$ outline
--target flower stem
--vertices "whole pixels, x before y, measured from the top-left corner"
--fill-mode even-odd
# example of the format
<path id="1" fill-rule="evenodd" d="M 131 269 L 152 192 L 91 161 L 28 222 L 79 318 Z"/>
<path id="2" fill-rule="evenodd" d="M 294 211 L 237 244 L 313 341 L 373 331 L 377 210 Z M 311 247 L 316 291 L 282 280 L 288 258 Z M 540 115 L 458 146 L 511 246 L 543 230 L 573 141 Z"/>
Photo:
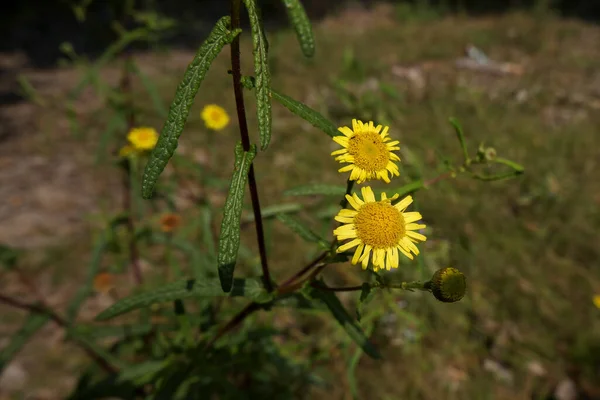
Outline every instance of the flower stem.
<path id="1" fill-rule="evenodd" d="M 345 209 L 348 203 L 348 200 L 346 199 L 346 195 L 350 195 L 351 192 L 355 181 L 348 179 L 347 182 L 346 191 L 344 196 L 340 203 L 340 206 Z"/>
<path id="2" fill-rule="evenodd" d="M 231 53 L 232 75 L 237 112 L 242 144 L 244 151 L 250 151 L 250 142 L 243 95 L 243 88 L 241 82 L 241 74 L 240 35 L 237 35 L 231 43 Z M 269 293 L 273 290 L 268 264 L 264 234 L 258 191 L 253 164 L 251 164 L 248 174 L 248 181 L 250 192 L 260 257 L 264 284 Z M 234 30 L 240 27 L 241 0 L 231 0 L 231 29 Z"/>
<path id="3" fill-rule="evenodd" d="M 139 284 L 143 283 L 143 278 L 139 261 L 139 254 L 135 234 L 135 227 L 134 208 L 132 198 L 132 183 L 131 174 L 137 173 L 137 170 L 132 168 L 131 160 L 127 160 L 125 170 L 125 175 L 123 179 L 123 207 L 127 215 L 127 227 L 129 238 L 129 251 L 130 263 L 136 283 Z M 133 105 L 133 99 L 131 83 L 131 67 L 132 59 L 128 55 L 124 63 L 120 86 L 120 91 L 124 94 L 125 98 L 124 108 L 127 114 L 127 130 L 128 132 L 135 127 L 135 111 Z"/>

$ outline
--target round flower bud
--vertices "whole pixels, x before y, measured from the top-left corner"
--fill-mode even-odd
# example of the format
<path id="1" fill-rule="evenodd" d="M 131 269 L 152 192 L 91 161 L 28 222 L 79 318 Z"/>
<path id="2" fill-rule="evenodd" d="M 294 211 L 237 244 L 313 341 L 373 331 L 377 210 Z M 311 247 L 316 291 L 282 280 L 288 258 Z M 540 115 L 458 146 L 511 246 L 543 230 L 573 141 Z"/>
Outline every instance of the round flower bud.
<path id="1" fill-rule="evenodd" d="M 440 301 L 449 303 L 456 302 L 463 298 L 466 292 L 466 279 L 463 273 L 457 269 L 448 267 L 440 269 L 434 273 L 433 278 L 426 284 L 431 290 L 436 299 Z"/>
<path id="2" fill-rule="evenodd" d="M 489 148 L 486 148 L 484 154 L 486 161 L 492 161 L 496 158 L 497 154 L 497 153 L 495 149 L 491 147 L 487 147 Z"/>

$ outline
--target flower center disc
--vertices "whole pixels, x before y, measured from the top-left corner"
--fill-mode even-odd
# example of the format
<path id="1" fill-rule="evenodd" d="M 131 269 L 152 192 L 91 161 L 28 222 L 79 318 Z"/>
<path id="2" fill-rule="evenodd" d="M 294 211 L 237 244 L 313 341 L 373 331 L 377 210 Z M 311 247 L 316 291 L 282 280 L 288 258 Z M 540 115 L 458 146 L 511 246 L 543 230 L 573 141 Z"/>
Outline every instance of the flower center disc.
<path id="1" fill-rule="evenodd" d="M 221 118 L 221 114 L 220 112 L 215 110 L 211 114 L 211 118 L 216 121 L 220 120 Z"/>
<path id="2" fill-rule="evenodd" d="M 380 135 L 374 132 L 368 132 L 366 133 L 358 134 L 349 139 L 348 153 L 354 157 L 354 164 L 359 167 L 367 171 L 380 171 L 386 169 L 389 159 L 389 152 L 385 144 L 382 140 Z"/>
<path id="3" fill-rule="evenodd" d="M 388 202 L 365 203 L 360 209 L 355 217 L 354 223 L 356 227 L 357 237 L 362 240 L 365 244 L 369 245 L 376 249 L 393 247 L 397 245 L 405 234 L 405 221 L 401 212 L 400 212 Z"/>

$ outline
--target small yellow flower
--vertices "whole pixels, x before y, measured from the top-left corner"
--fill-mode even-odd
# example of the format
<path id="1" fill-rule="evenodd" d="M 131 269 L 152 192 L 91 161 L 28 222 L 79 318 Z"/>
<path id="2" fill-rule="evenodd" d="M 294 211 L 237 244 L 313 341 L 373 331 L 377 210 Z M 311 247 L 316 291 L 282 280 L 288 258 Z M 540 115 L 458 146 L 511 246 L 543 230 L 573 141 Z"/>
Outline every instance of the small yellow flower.
<path id="1" fill-rule="evenodd" d="M 128 134 L 127 138 L 135 150 L 145 151 L 146 150 L 152 150 L 155 146 L 158 140 L 158 135 L 157 131 L 153 128 L 149 127 L 138 127 L 132 129 Z"/>
<path id="2" fill-rule="evenodd" d="M 224 129 L 229 123 L 229 117 L 226 111 L 221 107 L 215 104 L 210 104 L 205 106 L 201 113 L 201 117 L 204 121 L 207 128 L 218 131 Z"/>
<path id="3" fill-rule="evenodd" d="M 119 151 L 119 157 L 125 158 L 135 153 L 135 149 L 130 145 L 124 145 Z"/>
<path id="4" fill-rule="evenodd" d="M 392 201 L 398 198 L 398 193 L 388 199 L 385 193 L 381 193 L 381 201 L 376 201 L 371 187 L 362 187 L 362 201 L 356 193 L 345 196 L 349 203 L 355 209 L 342 209 L 334 219 L 344 224 L 333 231 L 338 241 L 353 239 L 337 248 L 338 253 L 346 251 L 354 247 L 358 246 L 352 259 L 352 264 L 362 263 L 362 268 L 367 269 L 371 252 L 373 253 L 372 262 L 374 270 L 398 268 L 400 253 L 413 260 L 413 253 L 418 256 L 419 250 L 414 244 L 426 240 L 426 236 L 414 231 L 426 228 L 425 225 L 414 223 L 422 219 L 420 212 L 405 212 L 406 208 L 413 202 L 412 196 L 408 196 L 393 206 Z"/>
<path id="5" fill-rule="evenodd" d="M 167 214 L 162 215 L 159 222 L 160 226 L 160 229 L 164 232 L 171 232 L 175 230 L 181 223 L 181 218 L 179 215 L 171 213 L 167 213 Z"/>
<path id="6" fill-rule="evenodd" d="M 350 178 L 360 184 L 367 180 L 378 179 L 390 183 L 388 172 L 399 177 L 399 167 L 393 162 L 401 159 L 392 151 L 399 150 L 398 141 L 391 141 L 388 132 L 389 127 L 375 126 L 373 122 L 365 123 L 353 118 L 352 123 L 352 129 L 345 127 L 337 128 L 343 135 L 333 137 L 334 141 L 344 147 L 331 153 L 332 156 L 336 156 L 335 161 L 351 164 L 341 168 L 338 172 L 346 172 L 351 171 Z"/>
<path id="7" fill-rule="evenodd" d="M 593 303 L 599 310 L 600 308 L 600 294 L 597 294 L 593 296 Z"/>

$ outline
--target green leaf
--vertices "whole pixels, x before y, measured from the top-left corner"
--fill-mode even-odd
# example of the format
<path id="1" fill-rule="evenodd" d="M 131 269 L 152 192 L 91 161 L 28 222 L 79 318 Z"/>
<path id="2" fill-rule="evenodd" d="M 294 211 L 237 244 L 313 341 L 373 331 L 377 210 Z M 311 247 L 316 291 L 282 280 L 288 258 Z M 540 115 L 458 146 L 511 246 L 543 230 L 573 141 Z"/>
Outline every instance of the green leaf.
<path id="1" fill-rule="evenodd" d="M 4 268 L 10 270 L 14 268 L 17 262 L 19 255 L 17 250 L 11 247 L 1 244 L 0 245 L 0 264 L 4 266 Z"/>
<path id="2" fill-rule="evenodd" d="M 167 361 L 147 361 L 142 363 L 133 365 L 119 372 L 118 382 L 123 382 L 130 381 L 138 385 L 143 385 L 151 382 L 155 375 L 158 373 L 168 365 Z"/>
<path id="3" fill-rule="evenodd" d="M 217 259 L 219 276 L 223 291 L 230 292 L 231 288 L 240 240 L 241 216 L 244 196 L 248 173 L 256 153 L 256 147 L 252 146 L 249 152 L 243 151 L 241 143 L 238 143 L 235 150 L 235 165 L 229 191 L 224 208 L 224 213 L 219 238 Z"/>
<path id="4" fill-rule="evenodd" d="M 189 65 L 177 89 L 166 120 L 157 143 L 151 154 L 143 175 L 142 192 L 143 197 L 147 199 L 152 197 L 154 187 L 160 175 L 177 148 L 179 138 L 183 130 L 195 97 L 204 78 L 211 64 L 225 45 L 232 42 L 235 37 L 239 34 L 240 30 L 230 31 L 230 17 L 223 17 L 218 21 L 207 39 L 200 47 L 193 60 Z"/>
<path id="5" fill-rule="evenodd" d="M 525 170 L 523 166 L 513 161 L 504 158 L 498 157 L 496 157 L 492 162 L 498 163 L 509 167 L 519 174 L 524 173 Z"/>
<path id="6" fill-rule="evenodd" d="M 376 347 L 370 342 L 356 321 L 350 316 L 337 297 L 334 292 L 320 289 L 313 286 L 307 286 L 303 293 L 316 300 L 323 302 L 328 308 L 334 317 L 347 333 L 362 349 L 366 354 L 375 359 L 382 358 Z"/>
<path id="7" fill-rule="evenodd" d="M 153 104 L 155 110 L 158 116 L 162 118 L 166 118 L 168 114 L 167 108 L 156 86 L 152 80 L 145 74 L 141 70 L 135 62 L 131 62 L 129 66 L 134 74 L 138 76 L 145 90 L 148 94 Z"/>
<path id="8" fill-rule="evenodd" d="M 314 195 L 337 196 L 343 196 L 347 189 L 343 186 L 338 185 L 320 184 L 313 184 L 311 185 L 306 185 L 293 188 L 288 190 L 284 192 L 284 195 L 289 196 L 301 196 Z"/>
<path id="9" fill-rule="evenodd" d="M 129 337 L 133 337 L 145 335 L 151 332 L 153 328 L 152 324 L 146 323 L 140 324 L 108 325 L 101 326 L 97 324 L 78 324 L 67 331 L 67 338 L 81 336 L 85 336 L 91 339 L 102 339 L 114 337 L 122 338 Z"/>
<path id="10" fill-rule="evenodd" d="M 173 282 L 146 292 L 130 296 L 120 300 L 99 314 L 95 319 L 99 321 L 107 320 L 134 310 L 146 307 L 156 303 L 169 302 L 180 299 L 199 297 L 215 297 L 224 296 L 237 297 L 241 296 L 260 301 L 266 293 L 260 280 L 258 279 L 234 279 L 230 293 L 224 293 L 221 288 L 219 280 L 215 279 L 205 279 L 201 281 L 193 279 L 186 279 Z"/>
<path id="11" fill-rule="evenodd" d="M 309 242 L 315 243 L 319 244 L 322 249 L 328 249 L 330 245 L 327 241 L 319 236 L 297 219 L 290 216 L 286 214 L 278 214 L 277 219 L 283 223 L 289 228 L 303 239 Z"/>
<path id="12" fill-rule="evenodd" d="M 265 150 L 268 146 L 271 138 L 272 119 L 271 102 L 271 80 L 268 62 L 268 54 L 266 37 L 262 29 L 262 25 L 255 0 L 244 0 L 245 5 L 249 16 L 253 42 L 254 67 L 255 73 L 255 94 L 257 102 L 257 112 L 260 138 L 261 150 Z"/>
<path id="13" fill-rule="evenodd" d="M 279 204 L 266 207 L 261 210 L 261 218 L 265 219 L 273 217 L 279 214 L 294 213 L 299 211 L 302 209 L 302 205 L 297 203 L 288 203 L 286 204 Z M 253 214 L 249 214 L 244 220 L 251 223 L 255 219 Z"/>
<path id="14" fill-rule="evenodd" d="M 396 194 L 399 195 L 398 199 L 393 202 L 394 204 L 399 202 L 406 196 L 415 192 L 423 188 L 424 188 L 424 183 L 420 180 L 416 180 L 400 187 L 392 190 L 376 189 L 375 192 L 379 197 L 382 192 L 385 192 L 388 196 L 388 198 Z"/>
<path id="15" fill-rule="evenodd" d="M 291 98 L 274 90 L 271 90 L 272 97 L 293 113 L 297 115 L 311 124 L 315 127 L 321 130 L 331 137 L 336 136 L 340 134 L 335 125 L 324 117 L 319 113 L 306 105 Z"/>
<path id="16" fill-rule="evenodd" d="M 360 321 L 362 316 L 364 306 L 370 302 L 374 296 L 375 292 L 370 284 L 365 281 L 362 285 L 361 293 L 359 298 L 359 302 L 356 311 L 357 316 L 357 320 Z"/>
<path id="17" fill-rule="evenodd" d="M 461 146 L 463 152 L 463 156 L 465 161 L 469 160 L 468 150 L 467 149 L 466 142 L 462 128 L 460 124 L 456 118 L 450 118 L 449 120 L 450 124 L 454 127 L 456 134 Z"/>
<path id="18" fill-rule="evenodd" d="M 34 334 L 42 328 L 50 319 L 47 314 L 31 313 L 26 320 L 17 333 L 14 334 L 10 341 L 0 352 L 0 375 L 5 367 L 31 338 Z"/>
<path id="19" fill-rule="evenodd" d="M 67 312 L 67 317 L 68 325 L 72 325 L 75 320 L 83 302 L 93 293 L 93 284 L 94 278 L 98 275 L 100 268 L 102 256 L 109 241 L 109 229 L 101 234 L 101 236 L 97 239 L 93 249 L 91 260 L 87 268 L 87 274 L 85 283 L 80 288 L 68 307 Z"/>
<path id="20" fill-rule="evenodd" d="M 288 17 L 295 31 L 303 53 L 307 57 L 313 57 L 315 50 L 315 46 L 314 37 L 310 21 L 300 0 L 283 0 L 284 4 L 285 4 Z"/>

